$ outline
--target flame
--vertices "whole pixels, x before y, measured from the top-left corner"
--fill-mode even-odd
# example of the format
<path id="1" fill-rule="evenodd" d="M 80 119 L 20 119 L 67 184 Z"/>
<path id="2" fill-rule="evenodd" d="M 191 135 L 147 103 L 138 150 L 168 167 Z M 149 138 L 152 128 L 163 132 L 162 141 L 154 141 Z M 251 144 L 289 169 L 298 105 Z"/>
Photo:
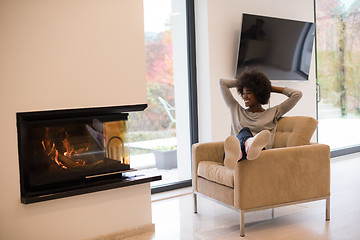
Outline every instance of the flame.
<path id="1" fill-rule="evenodd" d="M 76 156 L 76 154 L 83 153 L 83 152 L 87 152 L 89 149 L 88 144 L 85 145 L 85 147 L 80 148 L 76 150 L 75 149 L 73 145 L 71 145 L 68 139 L 68 134 L 69 133 L 65 132 L 66 137 L 65 138 L 62 142 L 64 150 L 64 156 L 71 158 L 72 156 Z M 83 165 L 86 163 L 83 161 L 78 161 L 76 162 Z"/>
<path id="2" fill-rule="evenodd" d="M 67 168 L 63 163 L 59 161 L 59 155 L 58 151 L 55 147 L 55 143 L 52 144 L 52 148 L 48 152 L 47 154 L 47 149 L 45 143 L 45 141 L 42 141 L 42 145 L 47 155 L 50 156 L 51 159 L 58 165 L 63 169 L 67 169 Z"/>
<path id="3" fill-rule="evenodd" d="M 71 144 L 69 140 L 69 136 L 67 132 L 65 130 L 65 138 L 60 142 L 62 143 L 60 147 L 60 148 L 51 140 L 50 139 L 52 138 L 47 137 L 42 141 L 42 145 L 45 152 L 57 165 L 61 167 L 61 169 L 66 169 L 69 167 L 78 167 L 83 166 L 86 164 L 85 160 L 79 159 L 73 159 L 77 154 L 85 152 L 89 150 L 88 144 L 85 144 L 85 146 L 78 149 L 75 149 L 74 145 Z M 64 150 L 59 152 L 58 148 L 59 149 Z M 47 129 L 47 134 L 49 131 L 49 129 Z"/>

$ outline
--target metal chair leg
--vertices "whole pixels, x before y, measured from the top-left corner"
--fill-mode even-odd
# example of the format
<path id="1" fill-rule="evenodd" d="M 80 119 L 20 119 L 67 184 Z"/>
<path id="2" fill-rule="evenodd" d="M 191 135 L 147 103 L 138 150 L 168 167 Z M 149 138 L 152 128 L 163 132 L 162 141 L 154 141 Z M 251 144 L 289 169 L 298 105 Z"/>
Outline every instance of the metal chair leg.
<path id="1" fill-rule="evenodd" d="M 272 219 L 274 219 L 275 213 L 274 212 L 274 208 L 272 208 L 271 211 L 271 215 Z"/>
<path id="2" fill-rule="evenodd" d="M 326 221 L 329 221 L 330 219 L 330 197 L 326 198 Z"/>
<path id="3" fill-rule="evenodd" d="M 245 231 L 244 216 L 244 210 L 241 210 L 240 213 L 240 236 L 243 237 L 245 236 Z"/>
<path id="4" fill-rule="evenodd" d="M 194 192 L 193 194 L 193 201 L 194 213 L 197 214 L 197 196 Z"/>

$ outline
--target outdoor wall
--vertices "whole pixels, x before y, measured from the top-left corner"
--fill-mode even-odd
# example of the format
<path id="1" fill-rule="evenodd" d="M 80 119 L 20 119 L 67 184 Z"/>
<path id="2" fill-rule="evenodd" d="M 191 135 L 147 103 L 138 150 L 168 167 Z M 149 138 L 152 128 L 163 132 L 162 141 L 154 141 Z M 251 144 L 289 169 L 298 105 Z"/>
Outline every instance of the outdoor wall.
<path id="1" fill-rule="evenodd" d="M 20 203 L 20 187 L 17 145 L 16 112 L 57 109 L 114 106 L 146 103 L 145 56 L 142 0 L 36 0 L 32 1 L 22 0 L 1 0 L 0 5 L 0 107 L 1 111 L 0 166 L 0 239 L 85 239 L 146 225 L 152 226 L 150 184 L 144 184 L 26 205 Z"/>
<path id="2" fill-rule="evenodd" d="M 275 0 L 271 1 L 257 0 L 252 1 L 240 0 L 226 0 L 222 1 L 214 0 L 196 0 L 196 28 L 197 50 L 197 69 L 199 112 L 199 126 L 200 142 L 217 141 L 223 140 L 230 134 L 230 117 L 229 112 L 222 98 L 218 83 L 220 78 L 234 78 L 239 33 L 241 29 L 242 13 L 246 13 L 314 22 L 314 4 L 313 0 Z M 288 81 L 273 81 L 272 85 L 294 88 L 302 91 L 303 97 L 293 110 L 286 115 L 302 115 L 316 117 L 316 85 L 315 62 L 315 54 L 313 50 L 309 81 L 304 82 Z M 283 101 L 285 97 L 278 94 L 272 94 L 270 105 L 273 106 Z"/>

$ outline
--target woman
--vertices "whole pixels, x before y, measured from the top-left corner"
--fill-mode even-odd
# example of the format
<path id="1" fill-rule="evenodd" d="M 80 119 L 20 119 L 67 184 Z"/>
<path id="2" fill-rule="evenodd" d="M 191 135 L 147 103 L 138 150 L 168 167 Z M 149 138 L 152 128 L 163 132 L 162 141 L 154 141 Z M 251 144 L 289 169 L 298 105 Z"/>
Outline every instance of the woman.
<path id="1" fill-rule="evenodd" d="M 268 149 L 272 147 L 278 120 L 287 112 L 293 108 L 303 95 L 300 91 L 287 88 L 272 86 L 270 80 L 262 73 L 256 70 L 244 71 L 237 80 L 230 80 L 220 79 L 220 89 L 226 104 L 230 110 L 231 116 L 231 136 L 226 139 L 224 147 L 225 149 L 225 157 L 224 162 L 230 163 L 234 168 L 236 162 L 244 159 L 253 160 L 259 156 L 262 149 Z M 271 92 L 283 94 L 289 98 L 277 106 L 264 109 L 262 105 L 268 103 Z M 246 108 L 241 106 L 231 93 L 230 88 L 236 88 L 243 100 Z"/>

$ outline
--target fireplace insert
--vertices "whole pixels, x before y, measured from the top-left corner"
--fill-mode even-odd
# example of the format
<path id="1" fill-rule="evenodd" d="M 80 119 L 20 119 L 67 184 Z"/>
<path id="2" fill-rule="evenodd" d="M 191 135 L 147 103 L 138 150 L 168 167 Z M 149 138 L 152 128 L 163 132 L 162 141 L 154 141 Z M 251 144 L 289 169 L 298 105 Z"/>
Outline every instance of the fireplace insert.
<path id="1" fill-rule="evenodd" d="M 100 108 L 65 110 L 35 112 L 17 113 L 18 140 L 20 175 L 22 201 L 26 202 L 27 198 L 51 194 L 78 189 L 83 186 L 111 179 L 116 180 L 121 179 L 124 172 L 130 171 L 129 149 L 127 142 L 127 120 L 128 114 L 124 111 L 133 111 L 134 107 L 110 107 L 108 108 Z M 147 106 L 139 105 L 138 109 L 142 110 Z"/>

